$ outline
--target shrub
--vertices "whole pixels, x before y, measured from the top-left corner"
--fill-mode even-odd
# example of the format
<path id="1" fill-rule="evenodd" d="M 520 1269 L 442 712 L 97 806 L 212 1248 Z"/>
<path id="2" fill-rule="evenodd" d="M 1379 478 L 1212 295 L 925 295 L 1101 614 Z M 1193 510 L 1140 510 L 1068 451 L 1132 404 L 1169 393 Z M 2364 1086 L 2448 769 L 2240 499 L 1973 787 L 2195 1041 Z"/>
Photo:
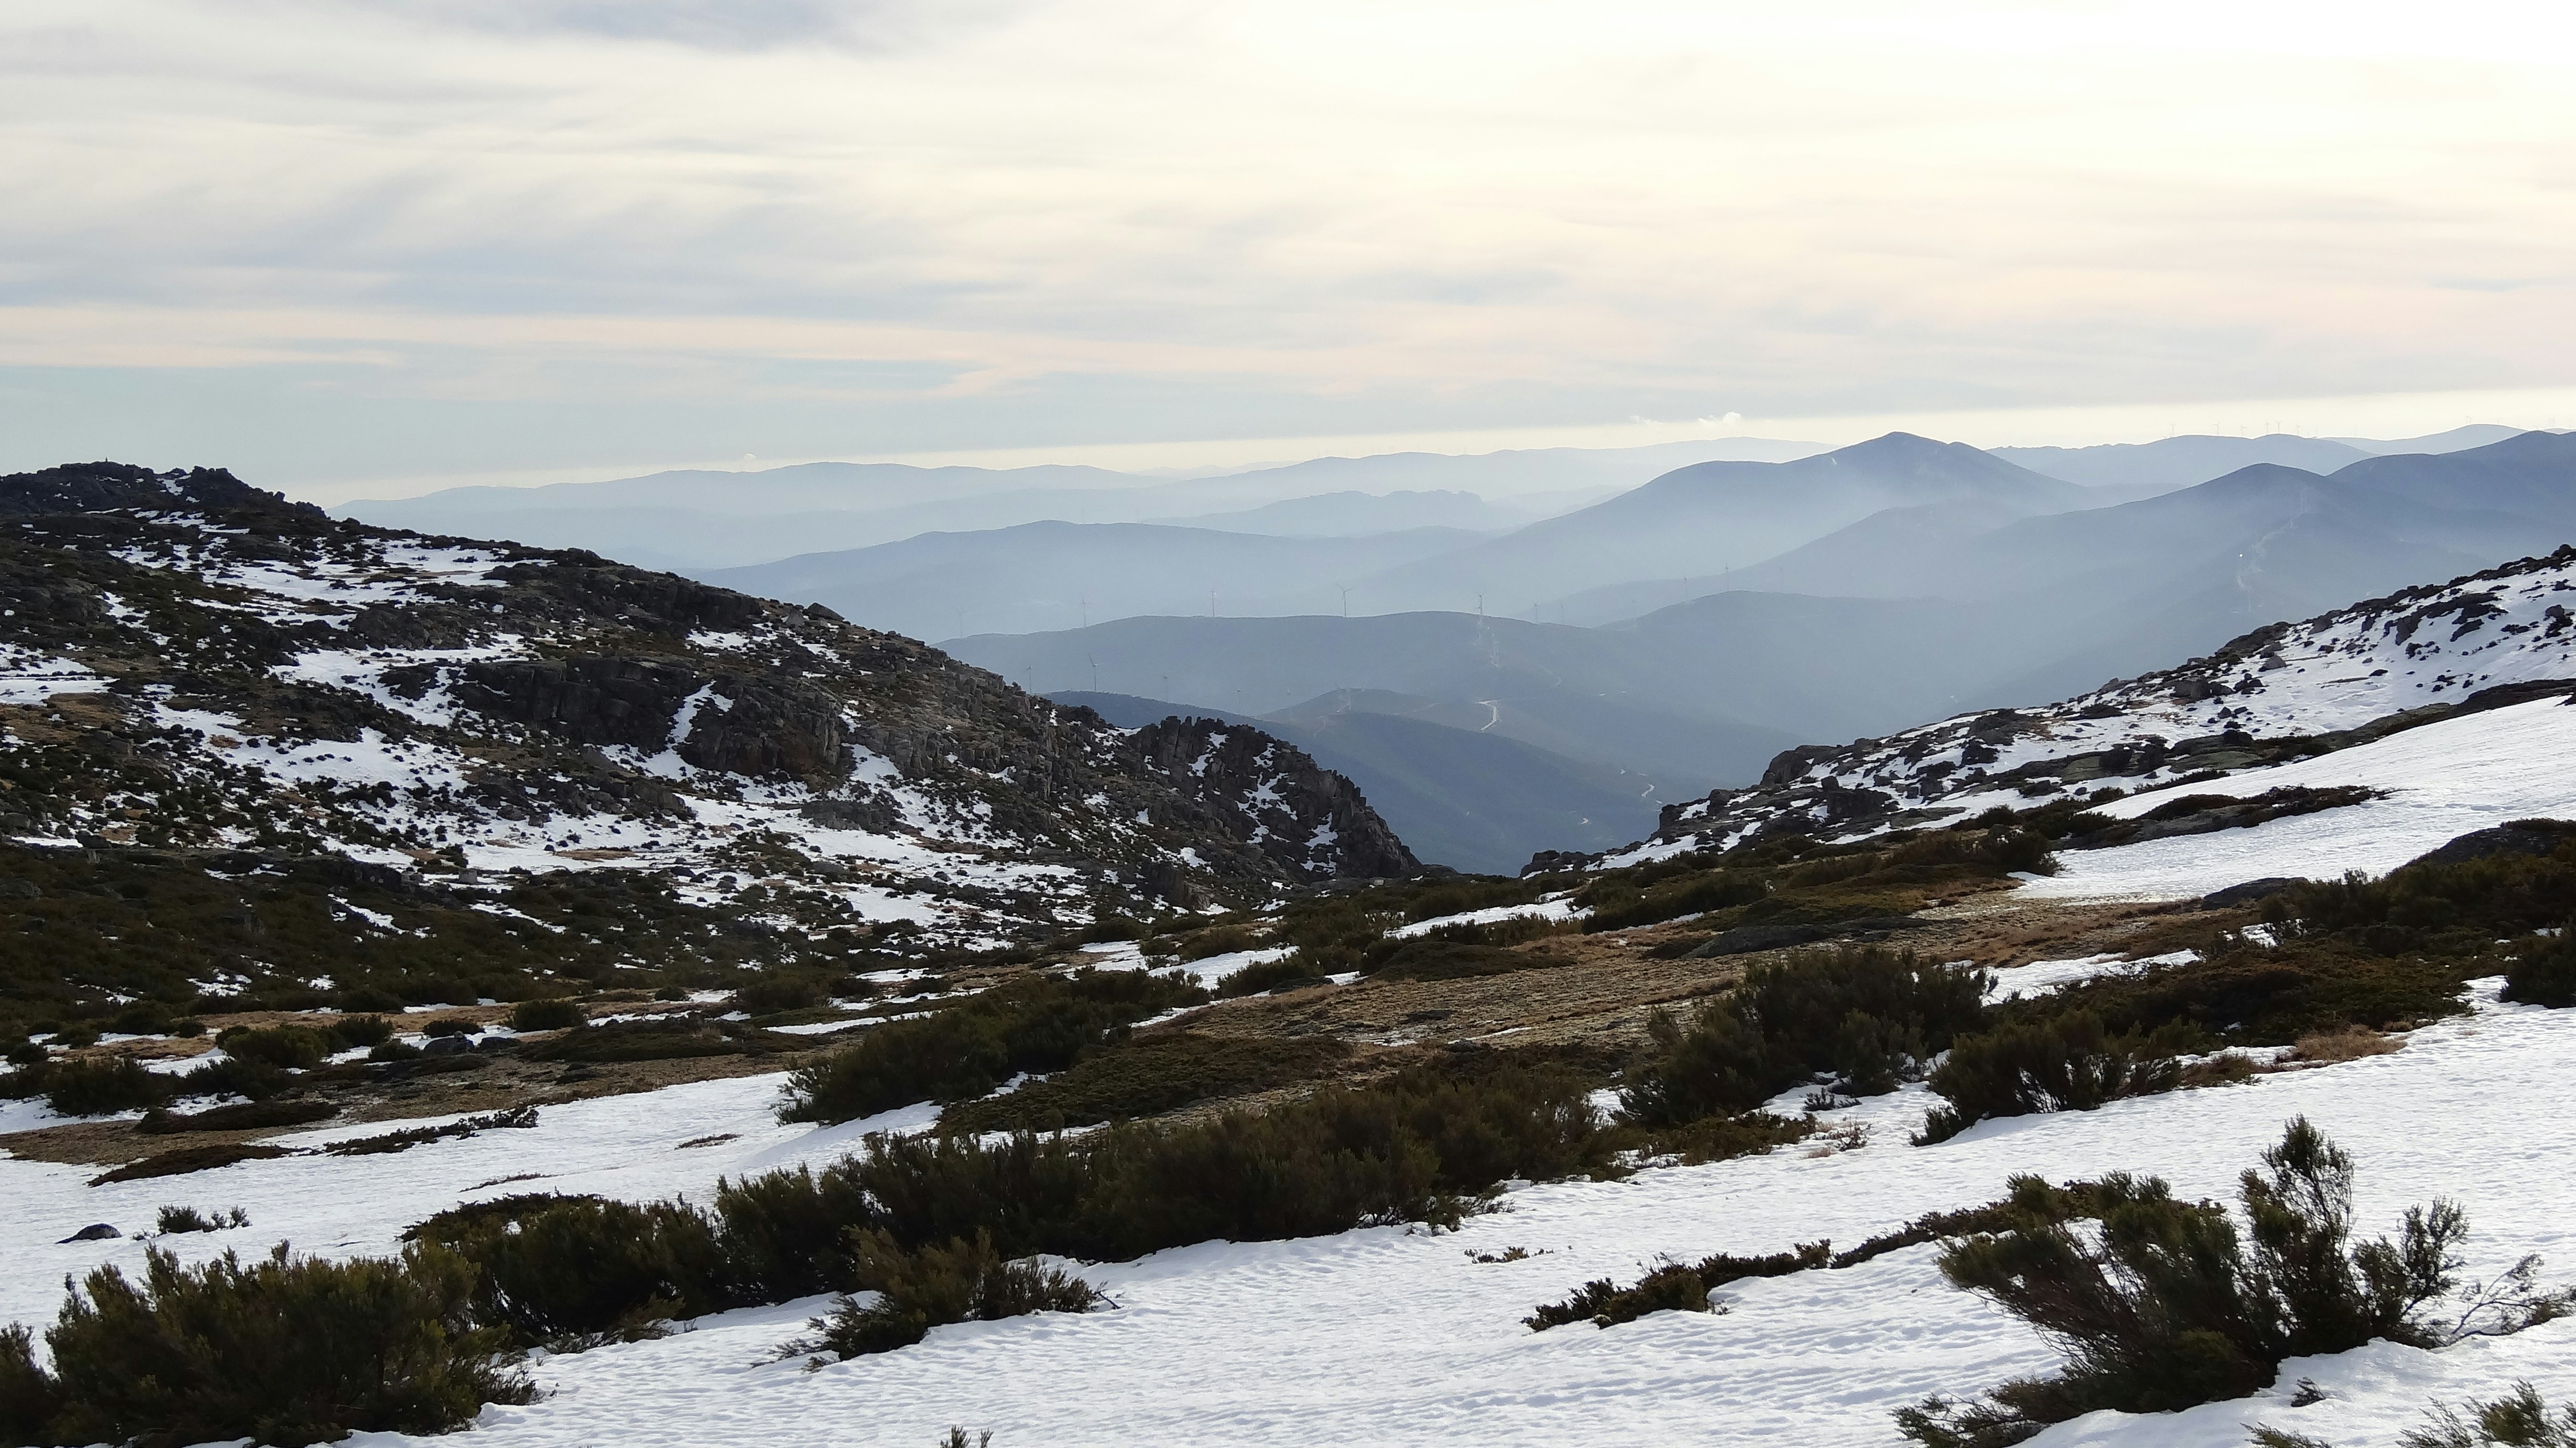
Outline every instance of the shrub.
<path id="1" fill-rule="evenodd" d="M 215 1231 L 250 1226 L 248 1214 L 240 1206 L 210 1215 L 202 1214 L 192 1207 L 165 1205 L 158 1210 L 155 1230 L 162 1234 Z"/>
<path id="2" fill-rule="evenodd" d="M 664 1319 L 692 1317 L 734 1304 L 715 1226 L 703 1213 L 682 1203 L 660 1202 L 639 1206 L 590 1198 L 509 1198 L 510 1209 L 443 1214 L 413 1230 L 418 1238 L 449 1246 L 480 1269 L 475 1298 L 477 1320 L 506 1326 L 520 1345 L 557 1344 L 609 1336 L 637 1336 Z"/>
<path id="3" fill-rule="evenodd" d="M 389 991 L 374 986 L 362 986 L 339 991 L 335 1002 L 340 1010 L 351 1013 L 382 1014 L 400 1011 L 405 1003 L 400 997 Z"/>
<path id="4" fill-rule="evenodd" d="M 1575 900 L 1593 912 L 1583 920 L 1583 931 L 1596 932 L 1631 928 L 1747 904 L 1764 899 L 1771 889 L 1762 872 L 1722 868 L 1679 880 L 1661 882 L 1644 887 L 1614 879 L 1589 885 Z"/>
<path id="5" fill-rule="evenodd" d="M 585 1025 L 588 1019 L 582 1008 L 572 999 L 550 998 L 521 1002 L 515 1007 L 508 1021 L 514 1032 L 535 1032 L 559 1030 Z"/>
<path id="6" fill-rule="evenodd" d="M 1220 998 L 1233 998 L 1262 993 L 1291 982 L 1319 979 L 1301 948 L 1272 961 L 1250 963 L 1218 978 L 1213 993 Z"/>
<path id="7" fill-rule="evenodd" d="M 305 1070 L 318 1065 L 333 1048 L 331 1039 L 318 1031 L 292 1026 L 257 1028 L 234 1027 L 217 1034 L 216 1043 L 230 1058 L 285 1070 Z"/>
<path id="8" fill-rule="evenodd" d="M 229 1143 L 182 1148 L 153 1155 L 122 1165 L 91 1179 L 88 1185 L 97 1186 L 132 1180 L 148 1179 L 215 1169 L 247 1161 L 275 1159 L 294 1154 L 284 1148 L 260 1143 Z"/>
<path id="9" fill-rule="evenodd" d="M 157 1109 L 147 1112 L 135 1127 L 144 1134 L 172 1134 L 201 1131 L 257 1130 L 306 1125 L 336 1116 L 338 1108 L 327 1100 L 271 1100 L 216 1107 L 193 1113 L 174 1113 Z"/>
<path id="10" fill-rule="evenodd" d="M 1830 1248 L 1828 1242 L 1801 1245 L 1794 1251 L 1749 1259 L 1720 1254 L 1689 1265 L 1669 1261 L 1644 1275 L 1637 1284 L 1623 1289 L 1607 1278 L 1586 1283 L 1564 1302 L 1540 1306 L 1522 1321 L 1535 1332 L 1586 1320 L 1603 1329 L 1661 1310 L 1710 1311 L 1709 1294 L 1728 1283 L 1749 1278 L 1772 1277 L 1827 1266 Z"/>
<path id="11" fill-rule="evenodd" d="M 204 1096 L 238 1095 L 254 1101 L 263 1100 L 287 1088 L 293 1079 L 284 1069 L 264 1061 L 229 1056 L 225 1059 L 206 1063 L 183 1074 L 176 1081 L 176 1094 L 189 1097 Z"/>
<path id="12" fill-rule="evenodd" d="M 468 1308 L 474 1269 L 442 1248 L 417 1246 L 395 1260 L 294 1258 L 282 1247 L 246 1267 L 231 1253 L 196 1268 L 182 1268 L 170 1252 L 148 1247 L 143 1282 L 131 1283 L 111 1266 L 92 1271 L 45 1335 L 54 1364 L 40 1385 L 60 1403 L 40 1441 L 82 1443 L 100 1440 L 166 1445 L 248 1437 L 285 1444 L 332 1440 L 352 1431 L 442 1432 L 463 1426 L 484 1402 L 527 1402 L 527 1380 L 498 1361 L 498 1334 L 472 1325 Z"/>
<path id="13" fill-rule="evenodd" d="M 2177 1054 L 2193 1045 L 2190 1028 L 2169 1026 L 2150 1036 L 2108 1034 L 2098 1016 L 2081 1010 L 2040 1021 L 2007 1024 L 1992 1032 L 1957 1038 L 1945 1060 L 1930 1075 L 1931 1088 L 1950 1104 L 1930 1111 L 1917 1145 L 1949 1140 L 1979 1121 L 2037 1113 L 2092 1110 L 2112 1100 L 2167 1092 L 2182 1084 L 2183 1070 Z"/>
<path id="14" fill-rule="evenodd" d="M 2399 1440 L 2401 1448 L 2487 1448 L 2491 1445 L 2504 1445 L 2508 1448 L 2576 1448 L 2576 1404 L 2562 1404 L 2554 1414 L 2531 1382 L 2519 1381 L 2511 1394 L 2487 1404 L 2469 1403 L 2470 1417 L 2465 1420 L 2445 1405 L 2432 1410 L 2432 1421 L 2422 1428 L 2407 1431 Z"/>
<path id="15" fill-rule="evenodd" d="M 2506 984 L 2502 992 L 2502 999 L 2562 1009 L 2576 1004 L 2576 921 L 2572 921 L 2553 938 L 2546 938 L 2514 960 L 2506 972 Z"/>
<path id="16" fill-rule="evenodd" d="M 908 1252 L 880 1231 L 860 1233 L 855 1252 L 860 1276 L 874 1286 L 877 1296 L 865 1305 L 844 1296 L 828 1317 L 813 1320 L 821 1346 L 844 1358 L 894 1350 L 920 1341 L 934 1325 L 967 1321 L 988 1321 L 1037 1312 L 1087 1312 L 1106 1302 L 1101 1293 L 1076 1276 L 1031 1262 L 1004 1261 L 986 1233 Z"/>
<path id="17" fill-rule="evenodd" d="M 1178 1032 L 1134 1038 L 1094 1052 L 1057 1077 L 1025 1084 L 1013 1092 L 953 1104 L 940 1114 L 941 1128 L 952 1131 L 1054 1129 L 1150 1116 L 1199 1102 L 1243 1095 L 1318 1078 L 1351 1057 L 1351 1047 L 1340 1040 L 1322 1036 L 1286 1039 L 1217 1037 Z"/>
<path id="18" fill-rule="evenodd" d="M 150 1071 L 129 1056 L 63 1060 L 41 1067 L 41 1087 L 52 1110 L 67 1116 L 93 1116 L 156 1106 L 171 1098 L 177 1086 L 172 1077 Z"/>
<path id="19" fill-rule="evenodd" d="M 684 1018 L 677 1020 L 641 1020 L 577 1026 L 545 1040 L 528 1044 L 521 1053 L 525 1060 L 553 1062 L 617 1063 L 766 1053 L 775 1048 L 747 1029 Z"/>
<path id="20" fill-rule="evenodd" d="M 1250 926 L 1230 925 L 1210 928 L 1193 933 L 1182 941 L 1177 957 L 1184 962 L 1193 962 L 1221 955 L 1250 950 L 1256 947 L 1258 941 Z"/>
<path id="21" fill-rule="evenodd" d="M 2026 1020 L 2089 1009 L 2114 1033 L 2144 1033 L 2179 1022 L 2227 1044 L 2288 1045 L 2307 1035 L 2358 1026 L 2374 1030 L 2402 1029 L 2461 1011 L 2465 973 L 2460 963 L 2438 956 L 2385 957 L 2337 940 L 2299 940 L 2279 950 L 2222 944 L 2208 958 L 2084 981 L 2037 999 L 2010 1002 L 1996 1009 L 2000 1020 Z"/>
<path id="22" fill-rule="evenodd" d="M 2376 1338 L 2430 1348 L 2469 1332 L 2507 1332 L 2565 1312 L 2567 1296 L 2530 1292 L 2531 1258 L 2494 1290 L 2473 1287 L 2470 1314 L 2447 1327 L 2424 1316 L 2426 1305 L 2452 1292 L 2466 1220 L 2458 1205 L 2443 1200 L 2406 1212 L 2399 1239 L 2352 1244 L 2349 1219 L 2353 1161 L 2301 1117 L 2240 1181 L 2241 1227 L 2221 1206 L 2175 1201 L 2163 1180 L 2114 1174 L 2093 1189 L 2102 1224 L 2096 1243 L 2055 1222 L 2038 1221 L 1950 1242 L 1939 1259 L 1944 1276 L 2033 1324 L 2065 1353 L 2067 1365 L 2052 1377 L 2011 1381 L 1968 1405 L 1936 1398 L 1896 1414 L 1903 1435 L 1936 1448 L 1970 1448 L 2018 1442 L 2043 1426 L 2102 1409 L 2157 1413 L 2244 1395 L 2270 1384 L 2285 1357 L 2342 1352 Z"/>
<path id="23" fill-rule="evenodd" d="M 733 994 L 734 1008 L 755 1016 L 798 1010 L 821 1005 L 827 997 L 826 985 L 819 979 L 802 975 L 769 975 L 738 988 Z"/>
<path id="24" fill-rule="evenodd" d="M 890 1022 L 870 1029 L 851 1045 L 791 1072 L 782 1120 L 841 1122 L 925 1100 L 953 1101 L 986 1095 L 1014 1073 L 1046 1073 L 1065 1070 L 1094 1047 L 1121 1037 L 1128 1024 L 1174 1005 L 1204 1002 L 1207 993 L 1183 980 L 1137 971 L 1082 970 L 1068 976 L 1025 976 L 922 1019 Z"/>
<path id="25" fill-rule="evenodd" d="M 114 1033 L 136 1035 L 157 1035 L 167 1033 L 173 1022 L 172 1013 L 165 1003 L 149 1000 L 138 1000 L 124 1006 L 109 1018 L 108 1029 Z"/>
<path id="26" fill-rule="evenodd" d="M 366 1059 L 372 1062 L 406 1061 L 419 1058 L 424 1054 L 422 1049 L 397 1040 L 389 1040 L 370 1048 Z"/>
<path id="27" fill-rule="evenodd" d="M 1753 966 L 1734 990 L 1705 1009 L 1687 1030 L 1661 1012 L 1649 1021 L 1649 1050 L 1628 1070 L 1621 1110 L 1633 1122 L 1653 1126 L 1678 1125 L 1711 1115 L 1749 1110 L 1821 1072 L 1834 1072 L 1841 1090 L 1881 1094 L 1982 1019 L 1981 998 L 1991 977 L 1976 968 L 1924 963 L 1910 953 L 1859 947 L 1797 954 L 1781 962 Z"/>
<path id="28" fill-rule="evenodd" d="M 481 1023 L 467 1018 L 445 1017 L 432 1020 L 423 1025 L 422 1032 L 425 1037 L 432 1038 L 479 1035 L 481 1031 Z"/>
<path id="29" fill-rule="evenodd" d="M 339 1017 L 330 1024 L 328 1032 L 334 1046 L 340 1050 L 377 1046 L 391 1040 L 395 1032 L 392 1023 L 380 1015 L 369 1014 Z"/>
<path id="30" fill-rule="evenodd" d="M 802 1166 L 738 1180 L 719 1179 L 713 1204 L 730 1280 L 742 1294 L 761 1301 L 780 1301 L 828 1291 L 849 1291 L 857 1286 L 848 1238 L 853 1225 L 873 1221 L 873 1211 L 851 1173 L 834 1166 L 818 1174 Z"/>

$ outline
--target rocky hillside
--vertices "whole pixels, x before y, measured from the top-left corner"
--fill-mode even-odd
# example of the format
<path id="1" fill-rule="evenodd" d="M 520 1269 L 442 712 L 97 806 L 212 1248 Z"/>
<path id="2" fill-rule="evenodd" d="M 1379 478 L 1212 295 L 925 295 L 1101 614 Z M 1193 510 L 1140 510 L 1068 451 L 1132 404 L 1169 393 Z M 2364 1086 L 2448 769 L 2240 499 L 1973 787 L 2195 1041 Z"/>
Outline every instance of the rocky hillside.
<path id="1" fill-rule="evenodd" d="M 2576 690 L 2576 546 L 2249 633 L 2209 655 L 2048 706 L 1964 714 L 1883 738 L 1791 749 L 1774 758 L 1758 785 L 1667 808 L 1651 840 L 1601 858 L 1620 863 L 1762 835 L 1842 834 L 1935 822 L 1991 807 L 2110 789 L 2137 791 L 2203 774 L 2325 753 L 2446 717 Z M 1543 855 L 1538 863 L 1562 868 L 1568 860 Z"/>
<path id="2" fill-rule="evenodd" d="M 162 474 L 104 462 L 0 478 L 0 831 L 13 855 L 0 935 L 37 975 L 45 920 L 69 908 L 46 892 L 118 900 L 125 915 L 59 919 L 81 937 L 163 931 L 154 949 L 248 989 L 328 960 L 410 959 L 467 918 L 529 937 L 584 935 L 596 965 L 1008 943 L 1119 912 L 1267 898 L 1298 882 L 1410 873 L 1417 862 L 1347 781 L 1253 729 L 1177 719 L 1132 732 L 1033 696 L 913 640 L 851 625 L 825 609 L 792 607 L 575 553 L 430 537 L 335 520 L 210 470 Z M 153 902 L 211 888 L 231 901 L 201 921 L 170 918 Z M 295 929 L 263 915 L 262 894 L 330 897 Z"/>

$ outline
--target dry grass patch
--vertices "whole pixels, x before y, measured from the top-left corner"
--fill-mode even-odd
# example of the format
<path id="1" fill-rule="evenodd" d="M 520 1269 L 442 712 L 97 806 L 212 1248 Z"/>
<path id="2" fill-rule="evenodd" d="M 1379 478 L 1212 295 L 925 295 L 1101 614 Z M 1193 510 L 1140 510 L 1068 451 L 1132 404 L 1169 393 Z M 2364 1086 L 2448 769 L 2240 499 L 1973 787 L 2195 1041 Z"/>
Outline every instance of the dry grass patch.
<path id="1" fill-rule="evenodd" d="M 2279 1064 L 2282 1069 L 2321 1066 L 2394 1053 L 2406 1044 L 2403 1039 L 2353 1024 L 2336 1031 L 2311 1033 L 2301 1037 Z"/>

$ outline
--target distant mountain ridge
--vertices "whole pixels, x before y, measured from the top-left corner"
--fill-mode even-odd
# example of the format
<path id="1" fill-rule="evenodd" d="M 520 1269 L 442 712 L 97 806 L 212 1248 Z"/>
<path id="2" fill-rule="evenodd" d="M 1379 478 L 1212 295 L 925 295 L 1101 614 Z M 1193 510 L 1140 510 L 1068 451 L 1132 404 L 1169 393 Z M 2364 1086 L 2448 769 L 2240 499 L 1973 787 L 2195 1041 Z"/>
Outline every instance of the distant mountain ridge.
<path id="1" fill-rule="evenodd" d="M 2045 705 L 1974 712 L 1843 746 L 1806 745 L 1775 758 L 1756 785 L 1668 808 L 1654 837 L 1605 858 L 1613 863 L 1791 830 L 1833 836 L 1895 825 L 1935 823 L 1986 808 L 2111 787 L 2148 790 L 2212 770 L 2229 770 L 2326 752 L 2461 713 L 2576 692 L 2576 544 L 2553 553 L 2347 605 L 2297 623 L 2273 623 L 2181 664 Z"/>

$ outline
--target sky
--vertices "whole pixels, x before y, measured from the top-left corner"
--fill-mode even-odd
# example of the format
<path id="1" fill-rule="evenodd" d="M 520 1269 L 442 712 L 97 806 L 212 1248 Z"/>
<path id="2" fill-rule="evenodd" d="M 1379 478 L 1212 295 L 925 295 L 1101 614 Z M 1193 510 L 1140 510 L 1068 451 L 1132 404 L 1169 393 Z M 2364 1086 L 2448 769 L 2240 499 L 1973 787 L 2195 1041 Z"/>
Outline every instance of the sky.
<path id="1" fill-rule="evenodd" d="M 1904 422 L 1982 443 L 2060 443 L 2277 428 L 2399 437 L 2475 421 L 2576 425 L 2576 12 L 2526 3 L 1694 3 L 1336 0 L 11 0 L 0 24 L 0 468 L 91 458 L 231 466 L 249 480 L 320 498 L 828 457 L 1193 467 L 1395 446 L 1611 445 L 1731 432 L 1835 441 Z"/>

